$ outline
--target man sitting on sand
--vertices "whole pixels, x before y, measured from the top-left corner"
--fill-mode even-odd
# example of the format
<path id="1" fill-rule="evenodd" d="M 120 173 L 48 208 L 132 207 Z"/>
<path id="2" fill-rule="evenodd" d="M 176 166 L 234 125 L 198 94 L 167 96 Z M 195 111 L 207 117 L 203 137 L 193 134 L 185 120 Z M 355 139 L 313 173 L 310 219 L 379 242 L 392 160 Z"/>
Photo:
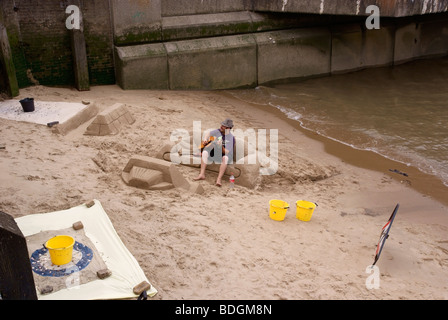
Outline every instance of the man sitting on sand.
<path id="1" fill-rule="evenodd" d="M 210 132 L 206 133 L 202 145 L 205 147 L 200 151 L 202 152 L 201 159 L 201 170 L 199 175 L 193 180 L 204 180 L 206 167 L 209 161 L 209 156 L 213 162 L 221 164 L 216 182 L 217 186 L 221 187 L 222 183 L 222 179 L 230 159 L 233 159 L 233 154 L 235 143 L 235 138 L 230 131 L 233 127 L 233 121 L 230 119 L 226 119 L 221 123 L 221 127 Z"/>

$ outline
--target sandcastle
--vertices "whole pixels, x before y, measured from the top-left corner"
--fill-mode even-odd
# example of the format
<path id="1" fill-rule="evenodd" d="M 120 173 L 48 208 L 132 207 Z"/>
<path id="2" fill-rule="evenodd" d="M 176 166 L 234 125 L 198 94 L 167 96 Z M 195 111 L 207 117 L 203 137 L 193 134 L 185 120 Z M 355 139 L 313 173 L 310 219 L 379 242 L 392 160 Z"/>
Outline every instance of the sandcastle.
<path id="1" fill-rule="evenodd" d="M 133 124 L 135 120 L 132 115 L 124 104 L 118 103 L 105 110 L 98 114 L 94 121 L 88 126 L 86 130 L 85 135 L 95 135 L 99 136 L 112 135 L 117 134 L 121 129 L 123 125 Z"/>
<path id="2" fill-rule="evenodd" d="M 122 174 L 122 178 L 127 185 L 148 190 L 168 190 L 174 188 L 179 188 L 188 192 L 201 194 L 205 191 L 200 184 L 196 182 L 188 182 L 179 171 L 174 163 L 170 163 L 156 158 L 134 155 L 129 161 L 123 170 Z"/>

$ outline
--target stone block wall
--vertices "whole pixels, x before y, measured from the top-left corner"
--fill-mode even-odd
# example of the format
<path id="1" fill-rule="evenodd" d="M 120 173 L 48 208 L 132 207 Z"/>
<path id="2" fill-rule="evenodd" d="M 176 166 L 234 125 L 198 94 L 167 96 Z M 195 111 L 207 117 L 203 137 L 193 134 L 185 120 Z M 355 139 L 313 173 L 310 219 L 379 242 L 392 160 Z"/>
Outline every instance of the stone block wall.
<path id="1" fill-rule="evenodd" d="M 367 67 L 374 67 L 391 65 L 422 57 L 443 56 L 448 54 L 448 21 L 438 21 L 437 22 L 407 23 L 399 25 L 385 23 L 379 30 L 368 30 L 361 24 L 352 24 L 321 28 L 304 28 L 250 33 L 243 35 L 226 36 L 165 42 L 154 44 L 117 48 L 117 65 L 118 83 L 125 89 L 221 89 L 254 86 L 360 70 Z"/>

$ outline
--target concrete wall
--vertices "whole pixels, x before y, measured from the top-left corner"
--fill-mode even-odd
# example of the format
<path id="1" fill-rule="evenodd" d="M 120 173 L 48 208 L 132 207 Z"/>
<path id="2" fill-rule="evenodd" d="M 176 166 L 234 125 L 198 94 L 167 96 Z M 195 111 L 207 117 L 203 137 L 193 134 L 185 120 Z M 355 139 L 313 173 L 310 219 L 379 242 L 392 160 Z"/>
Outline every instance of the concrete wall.
<path id="1" fill-rule="evenodd" d="M 140 1 L 130 4 L 120 0 L 111 0 L 113 11 L 116 75 L 118 84 L 125 89 L 220 89 L 252 86 L 358 70 L 363 68 L 390 65 L 427 55 L 446 55 L 448 51 L 444 45 L 448 42 L 444 32 L 448 19 L 444 18 L 440 22 L 400 21 L 382 19 L 380 30 L 365 30 L 366 6 L 374 4 L 381 8 L 381 15 L 394 17 L 413 14 L 442 12 L 447 9 L 441 4 L 448 1 L 414 1 L 405 5 L 403 0 L 354 1 L 350 0 L 323 1 L 319 0 L 175 0 Z M 436 40 L 427 40 L 432 38 L 431 32 L 437 35 Z M 412 29 L 418 24 L 417 33 Z M 419 38 L 417 43 L 409 40 Z"/>
<path id="2" fill-rule="evenodd" d="M 448 52 L 448 21 L 418 23 L 412 22 L 397 25 L 393 24 L 385 25 L 378 30 L 368 30 L 360 24 L 341 25 L 322 28 L 303 28 L 251 33 L 244 35 L 217 37 L 167 42 L 149 45 L 117 48 L 117 70 L 120 74 L 119 83 L 124 89 L 221 89 L 261 85 L 353 71 L 368 67 L 386 66 L 400 63 L 423 57 L 447 56 Z M 157 55 L 149 49 L 157 47 Z"/>
<path id="3" fill-rule="evenodd" d="M 73 85 L 75 81 L 70 33 L 65 26 L 65 8 L 70 4 L 78 5 L 82 11 L 90 85 L 118 83 L 124 89 L 219 89 L 249 86 L 358 70 L 362 68 L 395 64 L 422 57 L 448 55 L 448 12 L 436 15 L 430 13 L 447 11 L 448 0 L 228 0 L 55 0 L 0 0 L 1 21 L 6 28 L 19 88 L 34 84 L 31 74 L 42 85 Z M 376 3 L 381 9 L 381 30 L 366 30 L 364 22 L 366 18 L 365 7 Z M 410 14 L 409 18 L 394 18 Z"/>

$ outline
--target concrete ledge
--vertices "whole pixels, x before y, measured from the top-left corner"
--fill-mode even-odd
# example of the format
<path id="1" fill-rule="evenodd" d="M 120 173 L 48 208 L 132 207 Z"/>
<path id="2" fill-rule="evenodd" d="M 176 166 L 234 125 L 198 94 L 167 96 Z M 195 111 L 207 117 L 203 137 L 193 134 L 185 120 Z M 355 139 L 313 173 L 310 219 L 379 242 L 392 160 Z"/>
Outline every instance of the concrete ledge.
<path id="1" fill-rule="evenodd" d="M 165 47 L 161 42 L 155 44 L 151 44 L 121 47 L 115 47 L 116 67 L 117 83 L 124 89 L 168 89 L 168 74 L 167 55 Z"/>
<path id="2" fill-rule="evenodd" d="M 117 103 L 111 107 L 97 115 L 94 121 L 90 124 L 86 130 L 85 135 L 94 135 L 98 136 L 111 135 L 119 133 L 123 125 L 133 124 L 135 120 L 128 110 L 124 104 Z"/>
<path id="3" fill-rule="evenodd" d="M 165 44 L 166 49 L 168 56 L 170 89 L 222 89 L 244 87 L 252 87 L 256 85 L 257 81 L 257 66 L 256 68 L 257 55 L 256 44 L 251 34 L 245 35 L 228 36 L 171 42 Z"/>
<path id="4" fill-rule="evenodd" d="M 294 16 L 251 12 L 249 11 L 242 11 L 238 12 L 229 12 L 205 14 L 187 15 L 167 17 L 162 17 L 162 37 L 163 41 L 185 40 L 188 39 L 249 33 L 272 30 L 285 29 L 289 29 L 293 27 L 298 27 L 310 21 L 311 17 L 300 17 Z"/>
<path id="5" fill-rule="evenodd" d="M 312 29 L 298 29 L 259 33 L 254 35 L 258 46 L 258 84 L 264 84 L 286 79 L 296 79 L 329 74 L 330 70 L 331 44 L 331 35 L 328 29 L 324 28 L 314 28 Z"/>
<path id="6" fill-rule="evenodd" d="M 180 40 L 184 39 L 227 35 L 252 32 L 251 14 L 246 11 L 244 12 L 235 12 L 210 14 L 194 15 L 182 16 L 166 17 L 162 19 L 162 36 L 164 41 L 176 40 Z"/>

